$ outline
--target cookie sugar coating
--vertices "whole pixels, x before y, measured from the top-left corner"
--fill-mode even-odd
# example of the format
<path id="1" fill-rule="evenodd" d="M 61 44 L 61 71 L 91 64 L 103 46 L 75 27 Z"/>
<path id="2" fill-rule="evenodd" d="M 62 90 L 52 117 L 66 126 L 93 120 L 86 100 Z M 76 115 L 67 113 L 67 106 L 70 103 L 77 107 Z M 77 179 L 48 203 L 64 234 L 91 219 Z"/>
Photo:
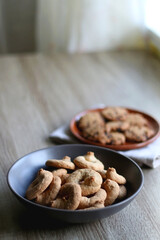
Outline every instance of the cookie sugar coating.
<path id="1" fill-rule="evenodd" d="M 101 187 L 102 182 L 102 178 L 100 174 L 97 172 L 91 169 L 78 169 L 69 176 L 66 181 L 68 183 L 75 183 L 79 184 L 82 190 L 82 196 L 88 196 L 88 195 L 96 193 Z"/>

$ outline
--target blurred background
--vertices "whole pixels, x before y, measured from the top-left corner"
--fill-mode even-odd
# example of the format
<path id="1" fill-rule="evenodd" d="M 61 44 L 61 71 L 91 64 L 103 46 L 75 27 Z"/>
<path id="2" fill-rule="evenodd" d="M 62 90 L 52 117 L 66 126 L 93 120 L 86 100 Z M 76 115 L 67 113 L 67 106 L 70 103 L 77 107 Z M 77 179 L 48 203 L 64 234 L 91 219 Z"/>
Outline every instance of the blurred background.
<path id="1" fill-rule="evenodd" d="M 56 51 L 73 53 L 80 52 L 94 52 L 108 50 L 121 50 L 125 49 L 142 50 L 150 50 L 159 55 L 160 43 L 160 35 L 159 14 L 160 1 L 156 0 L 97 0 L 13 0 L 0 0 L 0 54 L 31 52 L 58 52 Z"/>

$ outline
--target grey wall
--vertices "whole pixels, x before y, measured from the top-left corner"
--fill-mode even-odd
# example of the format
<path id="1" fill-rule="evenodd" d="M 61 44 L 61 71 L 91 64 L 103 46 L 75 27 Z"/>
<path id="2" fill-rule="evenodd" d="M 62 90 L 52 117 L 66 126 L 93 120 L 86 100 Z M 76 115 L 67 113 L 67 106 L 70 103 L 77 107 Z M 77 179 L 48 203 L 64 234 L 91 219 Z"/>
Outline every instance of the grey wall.
<path id="1" fill-rule="evenodd" d="M 0 0 L 0 53 L 12 53 L 31 52 L 35 51 L 35 30 L 36 10 L 36 6 L 37 0 Z"/>

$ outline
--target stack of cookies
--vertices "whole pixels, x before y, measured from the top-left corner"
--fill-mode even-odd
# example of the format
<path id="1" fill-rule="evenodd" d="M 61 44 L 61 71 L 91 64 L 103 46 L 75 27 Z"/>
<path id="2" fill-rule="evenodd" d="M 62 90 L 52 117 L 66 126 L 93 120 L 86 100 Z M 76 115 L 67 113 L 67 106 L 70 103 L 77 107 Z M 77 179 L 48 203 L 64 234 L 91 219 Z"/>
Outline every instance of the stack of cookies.
<path id="1" fill-rule="evenodd" d="M 104 144 L 108 144 L 119 145 L 124 144 L 127 142 L 143 142 L 145 141 L 154 135 L 154 132 L 149 125 L 148 121 L 142 114 L 133 112 L 129 112 L 126 108 L 120 107 L 107 107 L 99 111 L 91 111 L 82 116 L 78 122 L 77 125 L 80 130 L 83 137 L 89 140 L 100 143 Z"/>

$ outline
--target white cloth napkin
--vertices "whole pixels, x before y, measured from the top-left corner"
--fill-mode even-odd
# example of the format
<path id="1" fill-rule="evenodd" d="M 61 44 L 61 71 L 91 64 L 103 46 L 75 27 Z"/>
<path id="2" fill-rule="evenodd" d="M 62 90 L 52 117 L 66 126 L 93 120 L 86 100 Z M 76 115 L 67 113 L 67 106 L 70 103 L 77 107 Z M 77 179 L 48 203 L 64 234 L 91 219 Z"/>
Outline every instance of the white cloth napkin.
<path id="1" fill-rule="evenodd" d="M 159 166 L 160 166 L 160 137 L 152 143 L 148 145 L 145 147 L 139 149 L 124 151 L 117 151 L 120 153 L 131 158 L 135 161 L 140 165 L 142 165 L 144 164 L 151 168 L 155 168 Z M 81 142 L 73 136 L 69 128 L 69 127 L 68 123 L 67 125 L 64 125 L 55 130 L 50 134 L 50 138 L 55 142 L 60 144 L 69 143 L 83 143 Z"/>

